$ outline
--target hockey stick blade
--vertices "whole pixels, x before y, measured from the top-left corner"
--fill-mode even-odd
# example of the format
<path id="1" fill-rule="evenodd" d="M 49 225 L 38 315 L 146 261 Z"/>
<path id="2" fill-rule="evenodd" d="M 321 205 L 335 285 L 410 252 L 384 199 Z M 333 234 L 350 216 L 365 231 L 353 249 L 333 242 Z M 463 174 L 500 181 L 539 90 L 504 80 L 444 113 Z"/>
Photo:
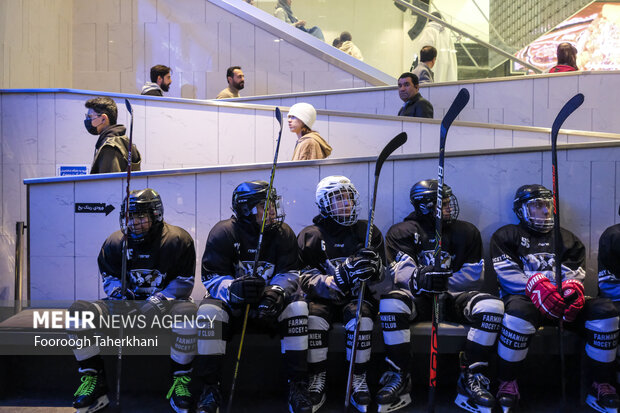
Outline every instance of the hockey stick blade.
<path id="1" fill-rule="evenodd" d="M 552 126 L 552 143 L 557 142 L 557 138 L 559 130 L 562 126 L 566 119 L 578 108 L 583 104 L 584 100 L 584 96 L 582 93 L 578 93 L 569 100 L 563 107 L 558 114 Z"/>
<path id="2" fill-rule="evenodd" d="M 453 122 L 467 104 L 469 102 L 470 96 L 469 92 L 466 88 L 462 88 L 458 93 L 450 107 L 444 117 L 441 123 L 440 138 L 442 141 L 446 138 L 448 130 Z"/>
<path id="3" fill-rule="evenodd" d="M 381 152 L 377 159 L 375 167 L 375 177 L 379 176 L 383 164 L 388 157 L 397 149 L 404 144 L 407 140 L 407 135 L 405 132 L 401 132 L 390 141 L 384 148 Z"/>
<path id="4" fill-rule="evenodd" d="M 130 103 L 128 99 L 125 99 L 125 104 L 128 111 L 132 116 L 133 114 L 132 105 Z"/>
<path id="5" fill-rule="evenodd" d="M 276 107 L 275 110 L 275 116 L 280 126 L 280 131 L 281 131 L 283 126 L 282 119 L 281 111 L 280 111 L 279 107 Z"/>

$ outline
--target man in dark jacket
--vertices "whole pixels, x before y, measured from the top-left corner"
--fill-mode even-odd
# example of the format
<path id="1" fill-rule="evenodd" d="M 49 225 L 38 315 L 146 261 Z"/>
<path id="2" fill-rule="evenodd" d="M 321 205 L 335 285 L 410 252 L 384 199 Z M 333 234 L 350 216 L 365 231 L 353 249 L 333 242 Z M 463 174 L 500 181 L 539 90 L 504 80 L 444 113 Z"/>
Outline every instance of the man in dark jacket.
<path id="1" fill-rule="evenodd" d="M 398 90 L 400 98 L 402 99 L 404 103 L 402 107 L 398 112 L 398 116 L 407 116 L 414 117 L 433 118 L 433 107 L 431 103 L 420 95 L 419 90 L 419 81 L 417 76 L 409 72 L 405 72 L 398 78 Z"/>
<path id="2" fill-rule="evenodd" d="M 95 146 L 95 152 L 90 174 L 104 173 L 121 172 L 127 170 L 127 159 L 129 147 L 129 139 L 125 134 L 127 129 L 122 125 L 116 124 L 118 111 L 115 102 L 111 98 L 105 97 L 97 97 L 86 102 L 85 106 L 88 110 L 84 124 L 87 131 L 93 135 L 100 135 Z M 132 145 L 132 163 L 131 167 L 132 171 L 140 170 L 141 157 L 135 145 Z"/>
<path id="3" fill-rule="evenodd" d="M 164 92 L 168 92 L 171 84 L 171 68 L 164 65 L 154 65 L 150 70 L 150 76 L 151 82 L 146 82 L 141 91 L 141 95 L 159 96 L 162 97 Z"/>

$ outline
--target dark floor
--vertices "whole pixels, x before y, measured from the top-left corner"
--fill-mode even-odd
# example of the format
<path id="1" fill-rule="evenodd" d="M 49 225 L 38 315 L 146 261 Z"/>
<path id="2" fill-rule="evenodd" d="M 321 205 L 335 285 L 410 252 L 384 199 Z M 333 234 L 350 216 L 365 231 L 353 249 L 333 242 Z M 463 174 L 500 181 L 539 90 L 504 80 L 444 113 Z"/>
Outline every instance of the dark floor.
<path id="1" fill-rule="evenodd" d="M 3 378 L 0 384 L 0 412 L 51 412 L 69 412 L 72 395 L 79 383 L 75 362 L 71 357 L 45 357 L 5 356 L 0 358 L 0 369 Z M 240 367 L 233 412 L 273 413 L 286 412 L 286 386 L 278 360 L 277 349 L 254 348 L 250 347 Z M 167 358 L 151 356 L 124 358 L 122 388 L 122 409 L 106 408 L 103 412 L 172 412 L 165 398 L 170 383 L 167 368 Z M 573 374 L 568 381 L 567 393 L 571 410 L 559 408 L 561 396 L 556 371 L 558 367 L 557 357 L 531 357 L 527 365 L 527 370 L 520 380 L 522 399 L 520 412 L 586 412 L 594 410 L 579 405 L 579 375 Z M 436 412 L 461 412 L 453 403 L 458 370 L 456 355 L 444 355 L 439 358 L 438 392 Z M 340 353 L 330 354 L 330 369 L 328 379 L 328 402 L 319 412 L 342 412 L 346 377 L 346 366 Z M 413 404 L 400 411 L 405 412 L 427 412 L 427 372 L 428 358 L 418 354 L 415 358 L 414 379 Z M 381 355 L 373 358 L 369 382 L 372 392 L 377 391 L 378 372 L 382 369 Z M 228 392 L 232 375 L 230 371 L 224 374 L 223 390 Z M 113 357 L 105 358 L 107 372 L 113 372 L 116 365 Z M 579 371 L 576 359 L 568 357 L 568 371 Z M 114 390 L 116 377 L 113 373 L 109 373 L 108 383 Z M 199 393 L 198 383 L 194 382 L 194 394 Z M 232 370 L 232 358 L 227 359 Z M 371 406 L 370 412 L 376 411 L 376 406 Z"/>

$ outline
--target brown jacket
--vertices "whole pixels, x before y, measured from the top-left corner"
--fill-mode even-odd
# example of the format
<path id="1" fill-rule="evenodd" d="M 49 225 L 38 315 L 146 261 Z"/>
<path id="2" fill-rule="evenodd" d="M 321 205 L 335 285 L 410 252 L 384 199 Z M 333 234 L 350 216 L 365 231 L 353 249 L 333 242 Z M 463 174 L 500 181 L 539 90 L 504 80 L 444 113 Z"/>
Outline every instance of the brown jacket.
<path id="1" fill-rule="evenodd" d="M 329 156 L 332 151 L 332 147 L 316 132 L 312 131 L 297 140 L 297 141 L 292 160 L 294 161 L 299 160 L 304 160 L 323 159 Z"/>

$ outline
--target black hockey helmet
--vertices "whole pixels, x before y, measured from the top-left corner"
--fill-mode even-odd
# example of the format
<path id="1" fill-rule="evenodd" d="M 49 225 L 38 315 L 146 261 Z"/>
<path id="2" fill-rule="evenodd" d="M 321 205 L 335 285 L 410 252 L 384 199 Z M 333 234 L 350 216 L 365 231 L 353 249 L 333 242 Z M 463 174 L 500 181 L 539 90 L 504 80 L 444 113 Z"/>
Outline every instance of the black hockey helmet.
<path id="1" fill-rule="evenodd" d="M 232 208 L 238 220 L 254 224 L 256 223 L 257 205 L 265 202 L 269 189 L 269 184 L 264 181 L 251 181 L 245 182 L 238 185 L 233 192 L 232 197 Z M 285 215 L 281 203 L 281 197 L 277 195 L 276 189 L 272 187 L 269 203 L 270 207 L 273 207 L 275 211 L 275 217 L 266 222 L 266 229 L 273 229 L 279 227 L 284 220 Z"/>
<path id="2" fill-rule="evenodd" d="M 528 228 L 537 232 L 546 233 L 552 230 L 554 225 L 553 208 L 553 193 L 544 186 L 536 184 L 521 185 L 517 190 L 513 202 L 513 210 L 521 222 Z M 545 207 L 548 212 L 546 218 L 538 217 L 532 217 L 530 207 Z"/>
<path id="3" fill-rule="evenodd" d="M 149 235 L 159 230 L 163 224 L 163 204 L 160 195 L 154 190 L 150 188 L 131 191 L 129 195 L 129 221 L 128 236 L 134 240 L 143 240 Z M 121 206 L 120 217 L 120 225 L 123 232 L 127 231 L 125 224 L 125 209 L 127 198 L 125 197 Z M 144 224 L 137 218 L 149 217 L 148 226 L 146 229 Z"/>
<path id="4" fill-rule="evenodd" d="M 426 216 L 429 218 L 434 218 L 437 198 L 438 181 L 434 179 L 420 181 L 413 185 L 410 191 L 410 201 L 413 206 L 416 213 L 420 218 Z M 453 193 L 451 187 L 444 183 L 443 186 L 443 194 L 444 206 L 446 198 L 449 200 L 449 214 L 447 218 L 444 213 L 444 221 L 451 222 L 458 218 L 459 212 L 458 200 Z"/>

